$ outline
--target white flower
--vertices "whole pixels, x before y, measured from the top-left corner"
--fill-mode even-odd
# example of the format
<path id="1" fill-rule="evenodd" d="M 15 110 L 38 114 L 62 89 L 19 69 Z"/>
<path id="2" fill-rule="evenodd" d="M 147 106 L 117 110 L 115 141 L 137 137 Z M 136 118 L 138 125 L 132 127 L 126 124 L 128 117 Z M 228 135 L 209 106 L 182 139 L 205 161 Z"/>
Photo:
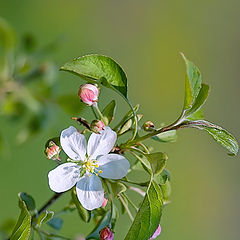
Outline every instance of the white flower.
<path id="1" fill-rule="evenodd" d="M 60 138 L 62 148 L 65 152 L 74 162 L 70 162 L 62 164 L 49 172 L 48 176 L 49 180 L 49 185 L 52 190 L 59 193 L 69 190 L 76 184 L 76 190 L 78 198 L 84 208 L 91 210 L 99 207 L 103 204 L 104 198 L 104 192 L 101 181 L 99 177 L 113 179 L 120 179 L 126 175 L 130 166 L 129 161 L 122 156 L 117 154 L 109 153 L 115 144 L 117 137 L 116 133 L 109 127 L 105 127 L 103 131 L 100 134 L 92 133 L 88 141 L 88 145 L 87 145 L 85 136 L 77 131 L 74 127 L 70 126 L 70 127 L 62 131 Z"/>

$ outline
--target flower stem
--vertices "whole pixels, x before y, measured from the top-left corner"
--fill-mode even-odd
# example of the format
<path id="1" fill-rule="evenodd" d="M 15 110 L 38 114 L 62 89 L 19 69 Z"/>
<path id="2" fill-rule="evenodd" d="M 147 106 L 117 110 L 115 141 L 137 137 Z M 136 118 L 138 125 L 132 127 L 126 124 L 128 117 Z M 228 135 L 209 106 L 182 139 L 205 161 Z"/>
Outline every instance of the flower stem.
<path id="1" fill-rule="evenodd" d="M 104 115 L 103 117 L 102 113 L 98 107 L 98 105 L 96 104 L 94 105 L 93 105 L 97 112 L 99 116 L 105 125 L 107 125 L 106 121 L 104 121 Z"/>
<path id="2" fill-rule="evenodd" d="M 132 222 L 134 221 L 134 219 L 126 203 L 123 199 L 121 195 L 118 195 L 119 199 L 125 208 L 127 213 L 129 217 Z"/>

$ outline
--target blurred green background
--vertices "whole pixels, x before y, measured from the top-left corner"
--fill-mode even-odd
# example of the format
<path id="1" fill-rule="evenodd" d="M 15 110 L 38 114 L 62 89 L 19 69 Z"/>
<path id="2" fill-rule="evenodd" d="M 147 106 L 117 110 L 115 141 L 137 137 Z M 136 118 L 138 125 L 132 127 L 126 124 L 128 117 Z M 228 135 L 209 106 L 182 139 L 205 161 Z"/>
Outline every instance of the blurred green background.
<path id="1" fill-rule="evenodd" d="M 200 68 L 205 83 L 210 84 L 212 90 L 205 109 L 205 115 L 207 119 L 224 127 L 240 139 L 239 118 L 240 114 L 238 110 L 240 97 L 239 93 L 240 21 L 239 9 L 240 4 L 239 0 L 205 0 L 199 1 L 181 0 L 171 0 L 167 1 L 157 0 L 144 1 L 140 0 L 123 1 L 97 0 L 86 1 L 80 0 L 20 0 L 0 0 L 0 16 L 8 20 L 15 29 L 19 38 L 25 33 L 32 33 L 37 37 L 39 45 L 50 42 L 60 36 L 64 36 L 65 40 L 58 51 L 53 57 L 59 66 L 74 57 L 92 53 L 97 53 L 110 56 L 120 63 L 128 75 L 129 85 L 129 97 L 134 104 L 139 103 L 146 120 L 152 120 L 157 124 L 164 123 L 168 124 L 176 119 L 181 111 L 184 94 L 184 81 L 185 67 L 178 53 L 181 51 Z M 178 142 L 169 144 L 153 143 L 156 150 L 167 152 L 169 156 L 168 167 L 172 174 L 172 202 L 164 210 L 162 221 L 162 233 L 159 239 L 172 240 L 201 239 L 235 240 L 240 239 L 240 211 L 239 172 L 240 168 L 239 157 L 229 157 L 224 149 L 218 145 L 206 134 L 197 130 L 187 129 L 178 133 Z M 43 153 L 44 144 L 48 138 L 58 135 L 62 129 L 72 124 L 70 116 L 56 109 L 49 128 L 20 147 L 14 141 L 14 136 L 24 123 L 16 124 L 0 118 L 0 128 L 4 133 L 4 138 L 8 147 L 0 157 L 0 184 L 1 188 L 0 207 L 0 223 L 7 218 L 16 219 L 19 213 L 17 205 L 17 192 L 24 191 L 31 193 L 36 199 L 39 207 L 52 195 L 47 182 L 47 172 L 55 166 L 46 159 Z M 62 233 L 73 238 L 80 232 L 88 233 L 91 228 L 79 221 L 76 213 L 72 216 L 66 216 Z M 58 79 L 60 93 L 76 93 L 81 82 L 77 77 L 60 71 Z M 130 225 L 127 216 L 121 217 L 117 227 L 116 240 L 122 240 Z M 54 205 L 53 209 L 58 209 L 68 200 L 67 196 Z M 127 105 L 123 104 L 118 107 L 119 115 L 128 109 Z M 116 97 L 104 90 L 101 96 L 104 100 L 104 92 L 111 99 Z"/>

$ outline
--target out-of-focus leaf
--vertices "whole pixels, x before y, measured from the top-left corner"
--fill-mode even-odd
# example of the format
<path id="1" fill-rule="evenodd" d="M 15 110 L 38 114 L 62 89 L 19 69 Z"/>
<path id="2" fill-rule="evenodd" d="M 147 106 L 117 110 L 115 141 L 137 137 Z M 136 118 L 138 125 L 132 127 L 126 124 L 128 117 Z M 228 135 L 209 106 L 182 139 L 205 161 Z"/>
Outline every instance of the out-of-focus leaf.
<path id="1" fill-rule="evenodd" d="M 19 199 L 19 206 L 21 210 L 21 212 L 16 225 L 14 229 L 10 238 L 10 240 L 28 240 L 30 236 L 31 226 L 31 216 L 27 208 L 27 204 L 21 199 L 20 194 L 18 195 Z"/>
<path id="2" fill-rule="evenodd" d="M 78 211 L 79 215 L 84 222 L 89 222 L 91 218 L 91 211 L 88 210 L 84 208 L 77 197 L 76 193 L 76 189 L 74 188 L 72 191 L 72 198 L 73 202 L 75 205 Z"/>
<path id="3" fill-rule="evenodd" d="M 155 174 L 154 179 L 156 183 L 160 185 L 164 185 L 168 179 L 169 182 L 171 177 L 170 174 L 170 172 L 166 169 L 165 169 L 160 173 L 162 174 L 156 175 Z"/>
<path id="4" fill-rule="evenodd" d="M 22 193 L 18 193 L 20 194 L 18 195 L 21 200 L 25 202 L 26 205 L 28 210 L 30 211 L 34 211 L 36 208 L 35 199 L 34 201 L 33 197 L 28 194 L 24 192 L 20 192 Z"/>
<path id="5" fill-rule="evenodd" d="M 165 204 L 169 202 L 169 198 L 171 194 L 171 185 L 169 181 L 167 180 L 165 183 L 165 184 L 160 185 L 160 186 L 162 193 L 164 205 Z"/>
<path id="6" fill-rule="evenodd" d="M 110 124 L 114 117 L 115 110 L 116 106 L 116 104 L 115 100 L 112 100 L 104 109 L 102 112 L 104 119 L 103 119 L 107 124 L 108 125 Z"/>
<path id="7" fill-rule="evenodd" d="M 238 142 L 237 141 L 233 135 L 231 134 L 226 130 L 221 127 L 207 121 L 203 120 L 199 120 L 197 121 L 190 121 L 185 124 L 184 127 L 189 127 L 196 128 L 202 130 L 204 130 L 213 137 L 213 139 L 219 143 L 229 151 L 231 155 L 237 155 L 239 148 Z"/>
<path id="8" fill-rule="evenodd" d="M 38 217 L 37 222 L 37 227 L 41 227 L 42 224 L 46 222 L 47 222 L 53 218 L 54 214 L 54 213 L 53 211 L 49 211 L 45 210 L 47 211 L 42 212 L 40 216 Z"/>
<path id="9" fill-rule="evenodd" d="M 63 224 L 63 220 L 62 219 L 57 217 L 53 217 L 52 219 L 47 222 L 48 225 L 57 230 L 60 230 L 61 229 Z"/>
<path id="10" fill-rule="evenodd" d="M 162 202 L 161 197 L 162 199 L 160 187 L 153 181 L 152 181 L 149 186 L 147 192 L 141 205 L 135 218 L 133 223 L 128 232 L 125 238 L 125 240 L 148 240 L 153 234 L 157 228 L 160 222 L 162 211 Z"/>
<path id="11" fill-rule="evenodd" d="M 100 230 L 107 226 L 109 224 L 111 215 L 110 211 L 106 212 L 105 214 L 95 227 L 91 233 L 86 237 L 86 240 L 94 239 L 98 239 L 99 240 L 99 234 Z"/>
<path id="12" fill-rule="evenodd" d="M 165 142 L 163 143 L 171 142 L 175 142 L 177 139 L 177 135 L 176 130 L 169 130 L 171 131 L 164 132 L 160 134 L 154 136 L 151 138 L 159 142 Z"/>
<path id="13" fill-rule="evenodd" d="M 65 95 L 58 97 L 57 102 L 66 113 L 73 115 L 79 115 L 86 108 L 86 104 L 82 103 L 77 95 Z"/>
<path id="14" fill-rule="evenodd" d="M 116 197 L 120 194 L 126 191 L 127 190 L 126 186 L 122 183 L 118 182 L 109 182 L 111 183 L 111 187 L 114 195 L 114 197 Z"/>
<path id="15" fill-rule="evenodd" d="M 186 65 L 186 71 L 185 90 L 185 94 L 184 109 L 188 109 L 191 108 L 191 107 L 198 95 L 201 88 L 201 84 L 202 80 L 201 79 L 201 74 L 198 68 L 181 53 Z"/>
<path id="16" fill-rule="evenodd" d="M 9 50 L 9 49 L 13 49 L 15 46 L 15 34 L 13 30 L 6 20 L 5 20 L 2 18 L 0 18 L 0 45 L 3 45 L 4 49 Z"/>
<path id="17" fill-rule="evenodd" d="M 156 175 L 160 174 L 162 172 L 166 165 L 166 160 L 167 162 L 168 157 L 166 153 L 158 152 L 156 153 L 146 154 L 145 156 L 148 160 L 150 163 L 152 171 L 153 174 Z"/>
<path id="18" fill-rule="evenodd" d="M 127 98 L 127 79 L 126 75 L 121 67 L 114 60 L 109 57 L 104 56 L 96 54 L 88 55 L 73 59 L 73 60 L 65 64 L 59 69 L 61 70 L 70 72 L 78 75 L 83 78 L 95 83 L 100 81 L 102 83 L 107 87 L 111 86 L 117 91 Z"/>

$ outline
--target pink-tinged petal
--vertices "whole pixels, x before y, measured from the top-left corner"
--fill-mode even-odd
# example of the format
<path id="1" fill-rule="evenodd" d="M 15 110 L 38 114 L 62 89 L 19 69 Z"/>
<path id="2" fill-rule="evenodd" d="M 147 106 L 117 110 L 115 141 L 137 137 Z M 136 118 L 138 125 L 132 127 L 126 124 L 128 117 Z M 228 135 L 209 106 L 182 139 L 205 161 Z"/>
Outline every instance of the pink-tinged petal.
<path id="1" fill-rule="evenodd" d="M 117 139 L 117 134 L 109 127 L 105 127 L 103 131 L 100 134 L 92 133 L 88 141 L 88 144 L 87 149 L 88 155 L 91 159 L 95 159 L 99 156 L 108 154 L 112 149 Z"/>
<path id="2" fill-rule="evenodd" d="M 151 240 L 155 239 L 159 236 L 161 232 L 161 228 L 160 223 L 159 225 L 155 232 L 149 240 Z"/>
<path id="3" fill-rule="evenodd" d="M 93 103 L 98 101 L 99 90 L 96 85 L 90 84 L 83 84 L 85 85 L 81 85 L 79 90 L 78 95 L 83 102 L 90 106 L 94 104 Z"/>
<path id="4" fill-rule="evenodd" d="M 95 175 L 94 174 L 90 176 L 86 174 L 79 180 L 76 186 L 77 197 L 84 208 L 91 210 L 101 207 L 103 203 L 104 199 L 104 192 L 100 178 Z"/>
<path id="5" fill-rule="evenodd" d="M 79 133 L 75 127 L 71 126 L 70 127 L 66 129 L 61 132 L 60 141 L 62 147 L 64 151 L 69 157 L 70 158 L 74 160 L 85 160 L 86 150 L 86 139 L 84 135 Z"/>
<path id="6" fill-rule="evenodd" d="M 48 176 L 49 182 L 50 189 L 57 193 L 64 192 L 70 189 L 78 182 L 80 174 L 80 168 L 77 164 L 73 163 L 65 163 L 63 164 L 62 164 L 57 167 L 49 172 Z"/>
<path id="7" fill-rule="evenodd" d="M 99 171 L 99 175 L 104 178 L 115 179 L 120 179 L 126 176 L 130 167 L 129 161 L 124 157 L 122 155 L 116 154 L 106 154 L 108 155 L 100 156 L 97 160 L 97 162 L 99 166 L 98 170 L 103 171 L 100 173 Z"/>

